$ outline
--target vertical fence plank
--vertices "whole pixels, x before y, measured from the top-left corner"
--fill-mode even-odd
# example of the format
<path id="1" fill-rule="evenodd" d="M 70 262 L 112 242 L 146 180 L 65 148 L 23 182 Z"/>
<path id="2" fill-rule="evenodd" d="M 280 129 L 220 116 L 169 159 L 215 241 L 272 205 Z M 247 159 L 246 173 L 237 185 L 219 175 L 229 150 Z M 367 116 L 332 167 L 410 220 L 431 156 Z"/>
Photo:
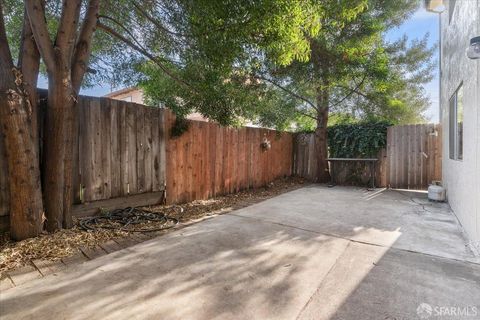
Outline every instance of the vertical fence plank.
<path id="1" fill-rule="evenodd" d="M 144 172 L 144 192 L 152 192 L 152 188 L 153 182 L 152 183 L 153 165 L 153 159 L 154 155 L 152 151 L 152 141 L 153 143 L 152 134 L 152 116 L 154 109 L 152 108 L 145 108 L 144 111 Z"/>
<path id="2" fill-rule="evenodd" d="M 110 170 L 111 182 L 110 186 L 111 196 L 113 198 L 121 196 L 121 172 L 120 139 L 120 109 L 118 105 L 118 101 L 114 100 L 106 100 L 110 102 L 110 113 L 111 111 L 110 120 L 110 159 L 111 163 Z"/>
<path id="3" fill-rule="evenodd" d="M 157 108 L 153 109 L 152 107 L 150 116 L 151 120 L 151 191 L 159 191 L 161 187 L 160 174 L 160 129 L 159 125 L 160 113 L 161 109 Z"/>
<path id="4" fill-rule="evenodd" d="M 210 157 L 209 158 L 209 168 L 210 182 L 208 196 L 209 198 L 215 196 L 216 182 L 216 161 L 217 153 L 216 149 L 217 143 L 217 127 L 213 123 L 209 123 L 209 137 L 208 141 L 209 153 Z"/>
<path id="5" fill-rule="evenodd" d="M 159 153 L 160 151 L 159 164 L 160 186 L 165 188 L 166 184 L 166 164 L 167 166 L 166 149 L 167 144 L 166 142 L 169 136 L 167 127 L 169 116 L 169 111 L 164 108 L 160 109 L 159 117 L 158 122 L 159 120 Z"/>
<path id="6" fill-rule="evenodd" d="M 137 159 L 136 163 L 137 179 L 137 192 L 141 193 L 145 192 L 145 159 L 146 151 L 145 122 L 145 108 L 136 108 L 136 139 Z"/>
<path id="7" fill-rule="evenodd" d="M 127 188 L 128 194 L 136 194 L 138 189 L 137 188 L 137 164 L 138 160 L 137 155 L 137 123 L 136 108 L 127 107 L 126 112 L 126 125 L 127 147 L 127 163 L 128 177 Z"/>
<path id="8" fill-rule="evenodd" d="M 128 195 L 128 176 L 129 172 L 128 163 L 128 143 L 129 139 L 127 129 L 127 103 L 123 101 L 119 101 L 117 105 L 119 109 L 118 113 L 119 115 L 119 130 L 118 134 L 119 144 L 119 155 L 118 159 L 120 163 L 119 166 L 120 179 L 119 196 L 124 196 Z"/>
<path id="9" fill-rule="evenodd" d="M 112 163 L 111 152 L 111 114 L 112 116 L 110 101 L 109 99 L 101 99 L 100 105 L 101 109 L 101 126 L 100 130 L 101 136 L 101 140 L 100 144 L 101 148 L 101 165 L 100 163 L 101 172 L 100 173 L 102 186 L 101 187 L 101 199 L 109 199 L 111 196 L 111 167 Z"/>
<path id="10" fill-rule="evenodd" d="M 166 148 L 166 152 L 169 156 L 166 159 L 166 166 L 169 170 L 166 170 L 166 193 L 167 197 L 166 201 L 169 203 L 176 203 L 178 195 L 177 192 L 178 184 L 178 180 L 175 174 L 178 170 L 179 161 L 178 160 L 179 156 L 179 152 L 177 146 L 177 140 L 171 134 L 171 128 L 174 122 L 174 115 L 168 112 L 164 112 L 165 120 L 165 126 Z"/>
<path id="11" fill-rule="evenodd" d="M 100 101 L 96 99 L 91 99 L 89 105 L 90 111 L 89 115 L 90 115 L 89 121 L 91 125 L 91 134 L 89 143 L 91 144 L 92 148 L 92 152 L 91 161 L 89 167 L 91 179 L 91 184 L 87 184 L 90 190 L 90 196 L 85 200 L 92 201 L 102 199 L 102 186 L 103 182 L 101 166 L 102 159 L 101 156 L 101 110 Z"/>

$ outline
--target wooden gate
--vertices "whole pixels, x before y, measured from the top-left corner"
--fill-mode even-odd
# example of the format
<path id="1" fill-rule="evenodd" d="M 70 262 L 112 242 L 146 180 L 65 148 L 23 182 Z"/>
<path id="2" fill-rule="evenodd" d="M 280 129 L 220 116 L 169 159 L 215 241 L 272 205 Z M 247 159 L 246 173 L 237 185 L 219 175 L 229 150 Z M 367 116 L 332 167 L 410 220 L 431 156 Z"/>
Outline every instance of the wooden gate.
<path id="1" fill-rule="evenodd" d="M 420 124 L 416 125 L 406 125 L 389 127 L 387 134 L 387 185 L 392 188 L 409 189 L 427 189 L 430 183 L 441 180 L 442 144 L 442 134 L 441 125 L 437 124 Z"/>

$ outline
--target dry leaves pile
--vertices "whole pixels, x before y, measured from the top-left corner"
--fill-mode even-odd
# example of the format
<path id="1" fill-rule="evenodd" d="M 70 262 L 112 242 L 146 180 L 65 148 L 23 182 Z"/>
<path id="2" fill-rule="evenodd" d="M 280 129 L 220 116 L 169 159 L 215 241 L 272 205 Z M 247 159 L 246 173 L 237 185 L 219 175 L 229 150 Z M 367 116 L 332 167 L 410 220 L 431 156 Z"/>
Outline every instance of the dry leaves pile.
<path id="1" fill-rule="evenodd" d="M 32 260 L 38 259 L 55 261 L 77 253 L 80 247 L 93 247 L 112 239 L 130 236 L 128 232 L 117 230 L 105 230 L 85 231 L 77 226 L 71 229 L 63 230 L 50 234 L 43 234 L 38 237 L 16 242 L 10 241 L 7 234 L 0 235 L 0 279 L 4 276 L 5 272 L 30 264 Z M 171 206 L 154 206 L 146 208 L 151 211 L 161 212 L 178 219 L 181 223 L 201 218 L 207 215 L 216 214 L 228 211 L 234 207 L 241 204 L 257 202 L 300 187 L 305 182 L 300 178 L 286 178 L 272 182 L 266 187 L 253 190 L 249 190 L 208 200 L 198 200 L 186 204 Z"/>

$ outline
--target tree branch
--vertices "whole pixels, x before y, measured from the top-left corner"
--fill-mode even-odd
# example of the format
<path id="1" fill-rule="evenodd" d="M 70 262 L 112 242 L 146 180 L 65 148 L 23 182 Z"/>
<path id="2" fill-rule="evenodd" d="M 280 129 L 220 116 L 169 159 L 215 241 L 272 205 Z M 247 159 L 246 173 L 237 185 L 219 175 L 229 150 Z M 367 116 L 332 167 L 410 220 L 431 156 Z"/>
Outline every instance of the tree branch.
<path id="1" fill-rule="evenodd" d="M 282 86 L 276 82 L 268 78 L 264 77 L 260 75 L 254 75 L 254 77 L 258 79 L 263 80 L 270 83 L 275 86 L 284 91 L 290 95 L 306 103 L 310 106 L 317 111 L 318 111 L 318 108 L 309 100 Z"/>
<path id="2" fill-rule="evenodd" d="M 80 15 L 81 4 L 82 0 L 62 0 L 62 12 L 58 29 L 55 42 L 55 46 L 59 48 L 62 54 L 65 63 L 69 62 L 71 57 L 71 53 L 75 45 L 75 38 L 79 21 Z"/>
<path id="3" fill-rule="evenodd" d="M 334 107 L 345 101 L 347 99 L 356 91 L 358 91 L 358 90 L 365 80 L 366 80 L 367 74 L 365 73 L 363 78 L 362 79 L 359 84 L 356 85 L 355 89 L 350 90 L 350 92 L 341 99 L 329 107 Z"/>
<path id="4" fill-rule="evenodd" d="M 175 36 L 182 37 L 186 37 L 186 35 L 172 31 L 167 28 L 161 24 L 158 20 L 156 20 L 149 15 L 140 5 L 135 2 L 137 1 L 132 1 L 132 3 L 136 10 L 145 18 L 153 24 L 158 28 L 166 32 Z"/>
<path id="5" fill-rule="evenodd" d="M 296 112 L 302 115 L 310 118 L 316 121 L 317 121 L 317 118 L 309 114 L 297 109 L 295 109 L 295 113 Z"/>
<path id="6" fill-rule="evenodd" d="M 371 98 L 367 95 L 358 90 L 358 88 L 353 88 L 353 89 L 347 86 L 339 85 L 337 85 L 335 86 L 343 89 L 350 90 L 351 92 L 363 97 L 369 100 L 371 100 Z"/>
<path id="7" fill-rule="evenodd" d="M 53 46 L 48 31 L 45 15 L 44 0 L 26 0 L 25 3 L 26 11 L 27 11 L 30 23 L 37 47 L 46 66 L 48 71 L 53 71 L 55 68 L 55 55 Z"/>
<path id="8" fill-rule="evenodd" d="M 99 0 L 90 0 L 88 6 L 88 7 L 75 48 L 72 64 L 72 84 L 74 91 L 78 94 L 84 75 L 88 67 L 88 62 L 91 52 L 93 35 L 97 27 L 99 8 Z"/>
<path id="9" fill-rule="evenodd" d="M 108 26 L 103 24 L 99 21 L 97 25 L 100 29 L 114 37 L 123 42 L 131 48 L 149 59 L 153 62 L 166 74 L 171 78 L 189 89 L 196 92 L 195 88 L 192 87 L 189 83 L 173 74 L 174 73 L 161 63 L 158 58 L 149 53 L 146 49 L 134 43 Z"/>
<path id="10" fill-rule="evenodd" d="M 34 143 L 38 148 L 38 136 L 39 132 L 38 119 L 37 89 L 37 85 L 40 63 L 40 54 L 34 39 L 26 10 L 24 10 L 24 18 L 22 30 L 22 36 L 18 60 L 18 67 L 21 71 L 23 79 L 23 89 L 27 96 L 32 114 L 32 128 Z"/>
<path id="11" fill-rule="evenodd" d="M 147 52 L 146 48 L 144 48 L 142 44 L 138 41 L 133 33 L 125 26 L 119 21 L 116 19 L 108 16 L 102 15 L 100 15 L 99 18 L 101 18 L 106 19 L 111 21 L 116 25 L 120 27 L 132 40 L 128 40 L 135 44 L 138 48 L 140 48 L 146 52 Z"/>

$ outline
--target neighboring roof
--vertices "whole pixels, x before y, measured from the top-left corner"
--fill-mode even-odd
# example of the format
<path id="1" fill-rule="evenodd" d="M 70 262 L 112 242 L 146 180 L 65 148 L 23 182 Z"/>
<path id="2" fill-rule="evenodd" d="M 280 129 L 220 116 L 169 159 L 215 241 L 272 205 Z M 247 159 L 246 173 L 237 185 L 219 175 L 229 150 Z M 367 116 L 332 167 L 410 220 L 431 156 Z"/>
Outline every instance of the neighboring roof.
<path id="1" fill-rule="evenodd" d="M 135 87 L 129 87 L 120 90 L 114 91 L 108 94 L 104 95 L 104 97 L 111 97 L 127 93 L 133 91 L 141 90 L 139 88 Z"/>
<path id="2" fill-rule="evenodd" d="M 424 5 L 426 10 L 432 12 L 436 12 L 436 13 L 440 12 L 437 10 L 442 10 L 441 8 L 445 6 L 444 0 L 424 0 Z"/>

